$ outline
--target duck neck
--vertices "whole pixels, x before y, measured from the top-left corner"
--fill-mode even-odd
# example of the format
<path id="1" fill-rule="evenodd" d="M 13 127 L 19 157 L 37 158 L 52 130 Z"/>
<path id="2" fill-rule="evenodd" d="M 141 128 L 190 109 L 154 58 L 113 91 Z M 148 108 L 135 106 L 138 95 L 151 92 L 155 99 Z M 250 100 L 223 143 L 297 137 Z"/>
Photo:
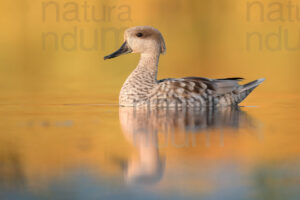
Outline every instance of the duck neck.
<path id="1" fill-rule="evenodd" d="M 145 98 L 149 93 L 149 92 L 157 82 L 157 74 L 159 58 L 159 54 L 141 54 L 141 57 L 137 67 L 136 68 L 130 75 L 125 82 L 122 87 L 121 92 L 120 90 L 119 103 L 122 105 L 131 105 L 133 101 L 138 101 Z"/>
<path id="2" fill-rule="evenodd" d="M 142 73 L 143 74 L 147 76 L 149 82 L 150 79 L 151 80 L 154 82 L 158 81 L 157 80 L 157 78 L 158 64 L 160 55 L 159 53 L 151 54 L 142 53 L 138 64 L 135 70 L 136 71 L 140 74 Z"/>

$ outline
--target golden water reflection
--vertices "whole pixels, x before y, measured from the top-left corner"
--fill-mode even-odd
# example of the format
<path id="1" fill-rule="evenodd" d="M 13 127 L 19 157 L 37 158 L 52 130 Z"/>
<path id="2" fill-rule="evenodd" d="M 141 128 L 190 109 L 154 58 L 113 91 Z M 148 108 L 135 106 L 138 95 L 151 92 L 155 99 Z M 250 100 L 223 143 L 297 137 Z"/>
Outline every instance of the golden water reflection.
<path id="1" fill-rule="evenodd" d="M 281 199 L 285 197 L 297 199 L 300 177 L 299 170 L 300 164 L 299 160 L 300 150 L 298 143 L 300 137 L 297 122 L 299 107 L 291 107 L 286 102 L 290 103 L 298 98 L 285 99 L 277 98 L 270 104 L 267 97 L 263 97 L 261 107 L 224 108 L 216 110 L 137 109 L 131 108 L 120 108 L 115 105 L 77 104 L 54 105 L 48 104 L 0 105 L 0 199 L 104 199 L 217 199 L 221 194 L 224 199 Z"/>
<path id="2" fill-rule="evenodd" d="M 182 148 L 197 147 L 197 138 L 196 134 L 200 134 L 203 131 L 210 131 L 212 132 L 217 130 L 221 132 L 220 139 L 220 144 L 224 145 L 223 132 L 225 129 L 254 128 L 255 126 L 252 118 L 249 116 L 238 107 L 227 107 L 211 109 L 169 108 L 128 108 L 120 107 L 119 112 L 120 123 L 125 137 L 132 145 L 134 145 L 138 153 L 138 158 L 132 158 L 128 163 L 125 174 L 125 179 L 131 183 L 153 183 L 157 182 L 162 178 L 165 166 L 165 158 L 160 157 L 159 149 L 171 146 L 175 148 Z M 175 138 L 183 141 L 178 143 Z M 161 139 L 165 140 L 163 142 L 159 140 Z M 207 143 L 210 141 L 207 138 Z"/>

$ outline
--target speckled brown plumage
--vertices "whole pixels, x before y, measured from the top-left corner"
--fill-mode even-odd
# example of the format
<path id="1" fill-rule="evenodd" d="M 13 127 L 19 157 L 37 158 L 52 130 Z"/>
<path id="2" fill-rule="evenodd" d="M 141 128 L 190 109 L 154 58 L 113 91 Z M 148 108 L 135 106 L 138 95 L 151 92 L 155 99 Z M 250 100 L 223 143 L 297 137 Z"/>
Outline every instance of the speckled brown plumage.
<path id="1" fill-rule="evenodd" d="M 119 50 L 112 54 L 104 58 L 107 59 L 112 58 L 122 54 L 131 53 L 140 53 L 141 57 L 138 65 L 125 82 L 121 90 L 119 98 L 119 104 L 122 106 L 134 106 L 167 107 L 214 107 L 236 105 L 246 98 L 249 93 L 265 80 L 263 79 L 259 79 L 244 85 L 239 85 L 238 83 L 242 78 L 212 79 L 197 77 L 187 77 L 178 79 L 172 78 L 160 80 L 157 80 L 157 73 L 160 54 L 165 53 L 166 50 L 164 40 L 161 34 L 158 30 L 148 26 L 140 26 L 127 29 L 125 32 L 125 42 Z"/>

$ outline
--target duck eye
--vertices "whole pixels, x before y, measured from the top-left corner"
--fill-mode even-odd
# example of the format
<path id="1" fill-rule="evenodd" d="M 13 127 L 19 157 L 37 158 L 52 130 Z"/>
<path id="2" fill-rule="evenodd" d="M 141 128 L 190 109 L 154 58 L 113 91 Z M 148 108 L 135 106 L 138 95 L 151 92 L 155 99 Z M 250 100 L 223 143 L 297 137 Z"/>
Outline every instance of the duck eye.
<path id="1" fill-rule="evenodd" d="M 143 34 L 139 32 L 139 33 L 136 34 L 137 37 L 142 37 L 143 35 Z"/>

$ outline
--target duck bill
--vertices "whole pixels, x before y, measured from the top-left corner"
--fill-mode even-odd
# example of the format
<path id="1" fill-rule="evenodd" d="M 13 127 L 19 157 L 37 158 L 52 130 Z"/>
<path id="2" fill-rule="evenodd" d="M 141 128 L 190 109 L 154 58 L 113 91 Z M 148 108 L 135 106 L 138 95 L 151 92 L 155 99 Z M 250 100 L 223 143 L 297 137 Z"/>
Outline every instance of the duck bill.
<path id="1" fill-rule="evenodd" d="M 127 54 L 132 52 L 132 49 L 128 46 L 127 41 L 125 41 L 120 48 L 121 49 L 119 49 L 113 53 L 104 57 L 104 60 L 114 58 L 124 54 Z"/>

